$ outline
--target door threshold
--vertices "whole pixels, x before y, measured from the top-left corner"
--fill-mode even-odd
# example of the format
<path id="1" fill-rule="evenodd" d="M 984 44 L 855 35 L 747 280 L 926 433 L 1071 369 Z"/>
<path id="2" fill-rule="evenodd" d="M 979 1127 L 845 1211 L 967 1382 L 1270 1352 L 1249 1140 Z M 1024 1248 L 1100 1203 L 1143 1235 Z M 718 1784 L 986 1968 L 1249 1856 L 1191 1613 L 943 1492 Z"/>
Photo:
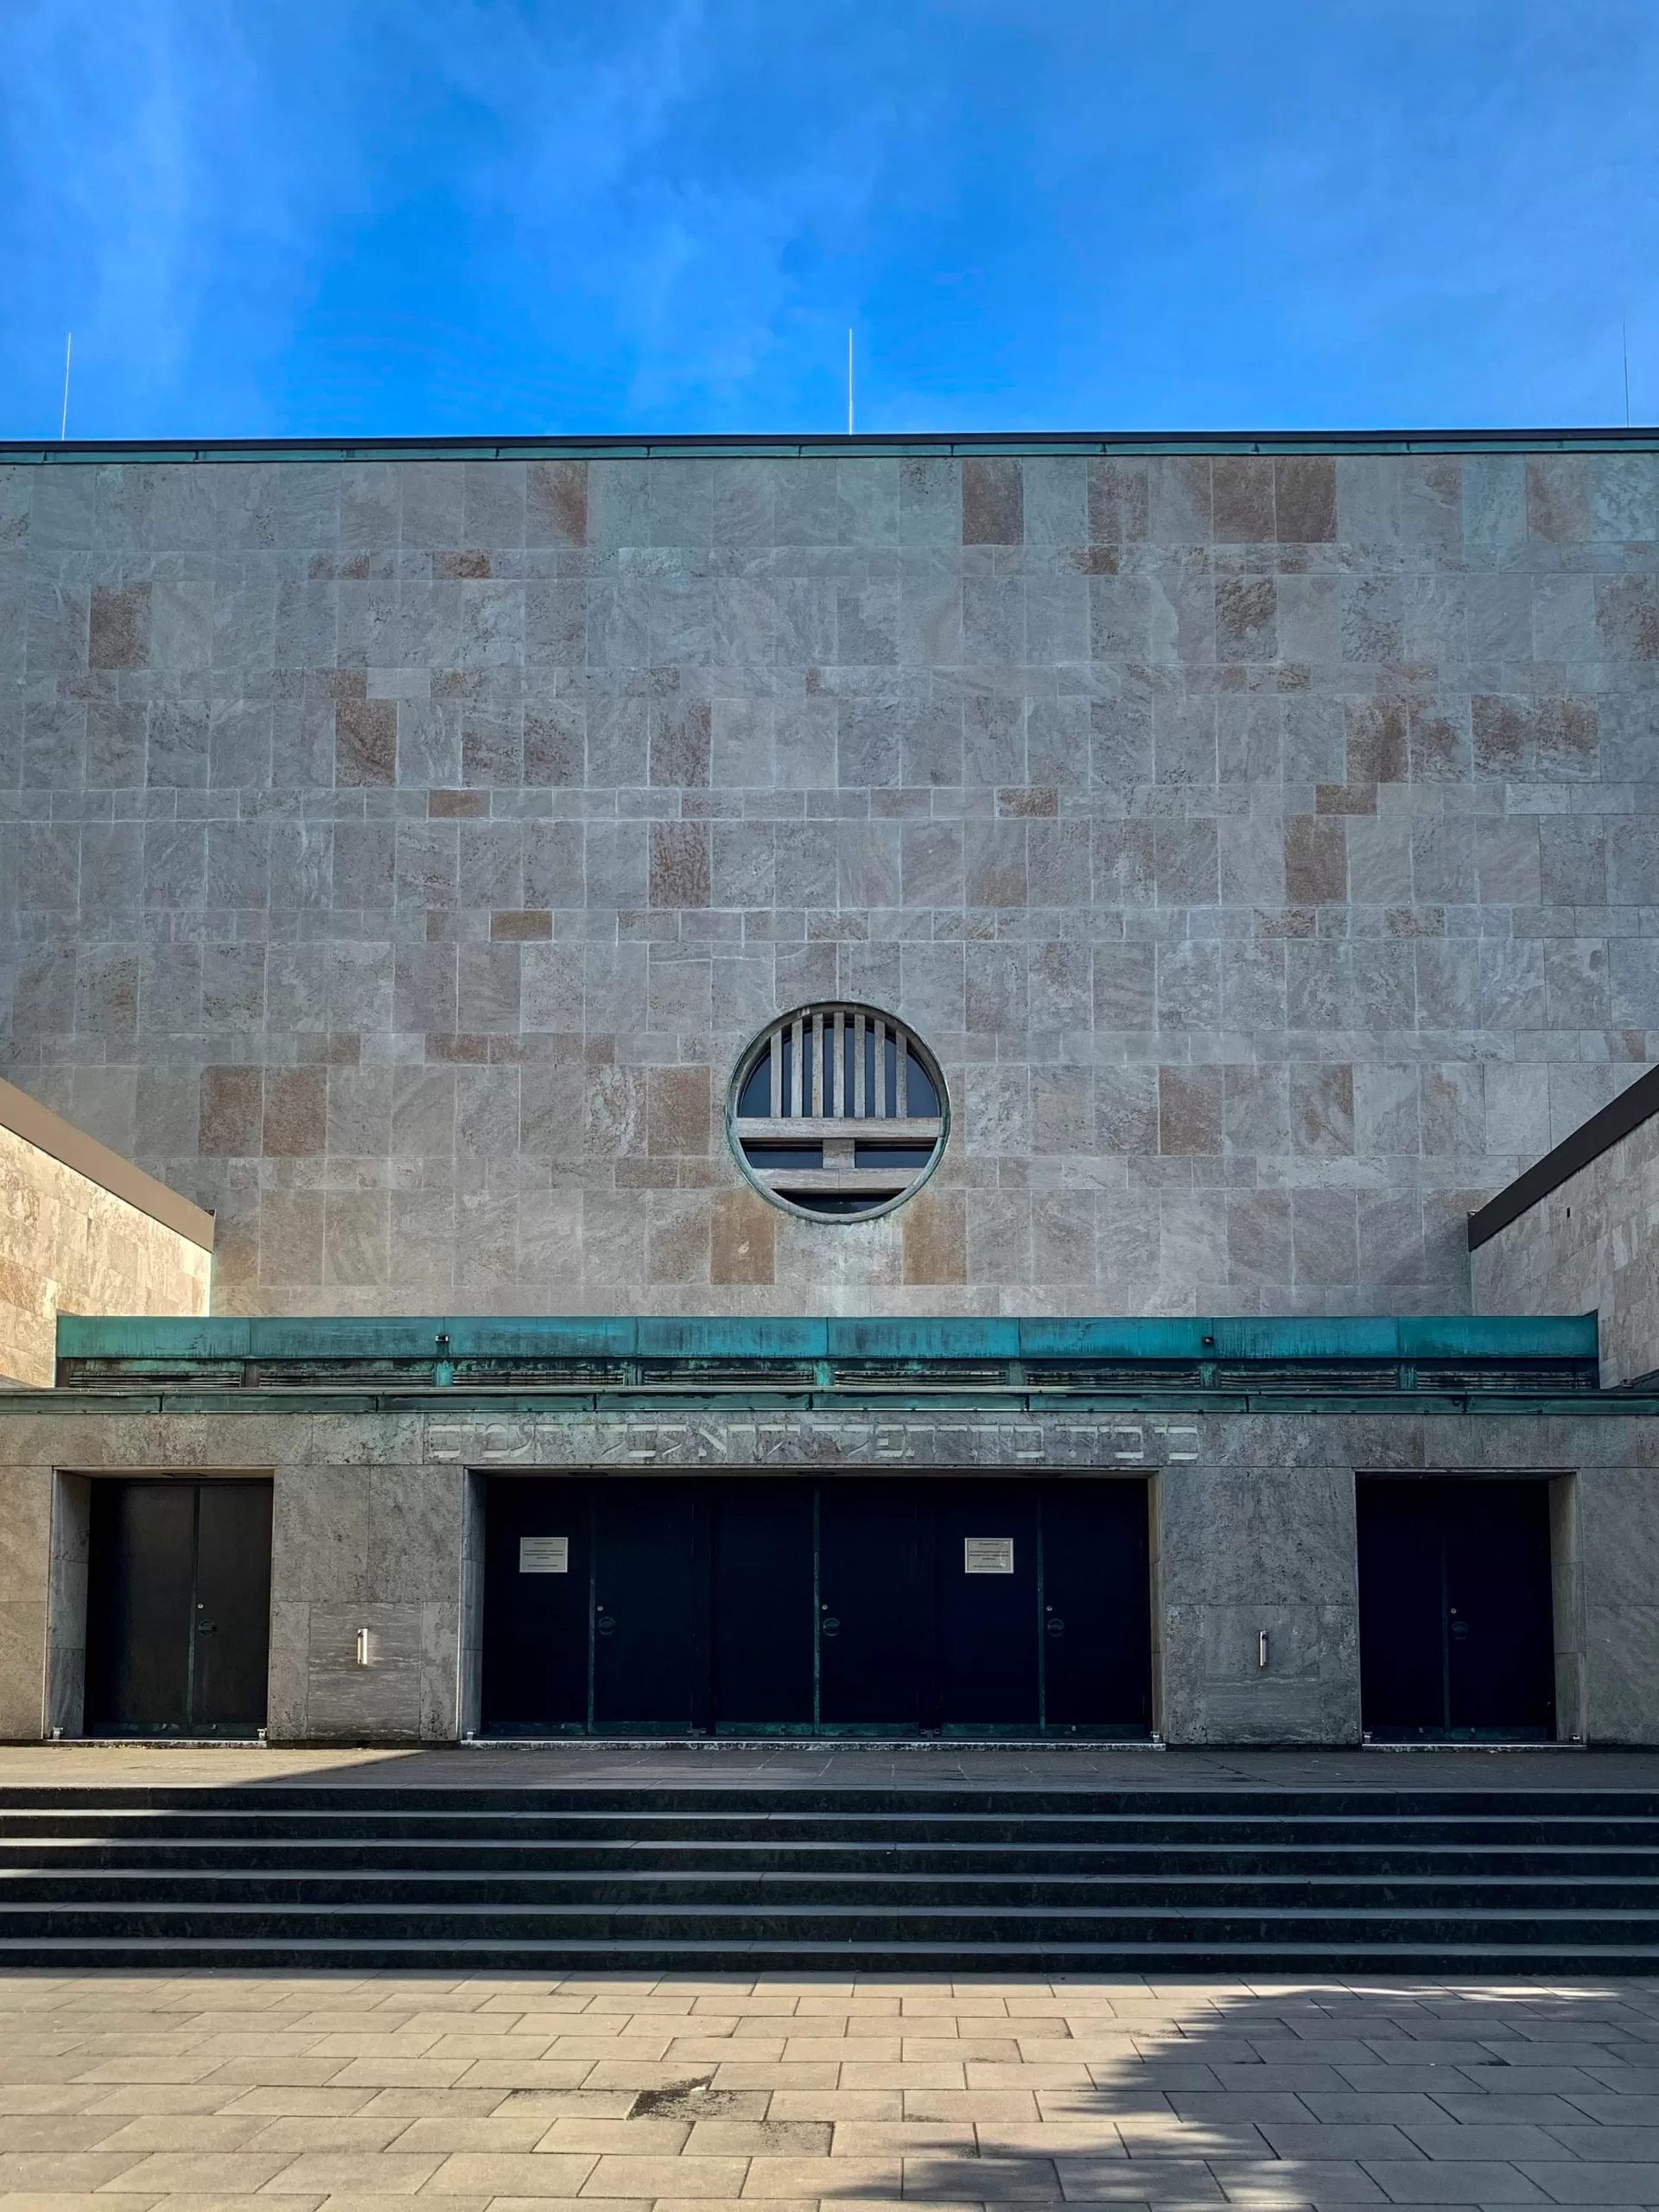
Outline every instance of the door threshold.
<path id="1" fill-rule="evenodd" d="M 255 1736 L 195 1738 L 174 1735 L 101 1734 L 70 1736 L 56 1732 L 42 1740 L 47 1748 L 125 1748 L 241 1751 L 268 1748 L 266 1733 L 262 1730 Z"/>
<path id="2" fill-rule="evenodd" d="M 1412 1752 L 1568 1753 L 1581 1752 L 1587 1747 L 1580 1738 L 1570 1741 L 1480 1739 L 1477 1738 L 1409 1739 L 1375 1739 L 1368 1738 L 1362 1741 L 1362 1751 L 1385 1753 Z"/>
<path id="3" fill-rule="evenodd" d="M 461 1738 L 461 1748 L 483 1751 L 525 1750 L 574 1752 L 678 1750 L 702 1752 L 747 1751 L 794 1752 L 804 1751 L 908 1752 L 1052 1751 L 1098 1753 L 1105 1751 L 1161 1751 L 1166 1748 L 1161 1737 L 1123 1738 L 887 1738 L 824 1736 L 689 1738 L 632 1736 L 577 1738 L 561 1736 L 544 1738 L 467 1734 Z"/>

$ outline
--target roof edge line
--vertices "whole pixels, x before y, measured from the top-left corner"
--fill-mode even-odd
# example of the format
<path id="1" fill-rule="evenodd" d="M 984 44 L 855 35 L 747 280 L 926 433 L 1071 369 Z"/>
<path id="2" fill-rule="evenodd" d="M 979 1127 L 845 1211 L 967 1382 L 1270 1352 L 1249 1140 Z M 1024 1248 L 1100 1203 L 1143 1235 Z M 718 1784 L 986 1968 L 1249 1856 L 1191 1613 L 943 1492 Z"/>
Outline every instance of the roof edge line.
<path id="1" fill-rule="evenodd" d="M 1647 1071 L 1468 1218 L 1468 1246 L 1471 1254 L 1659 1111 L 1659 1065 Z"/>
<path id="2" fill-rule="evenodd" d="M 486 459 L 772 457 L 901 457 L 910 454 L 1110 457 L 1138 454 L 1252 455 L 1659 451 L 1659 427 L 1594 426 L 1573 428 L 1195 430 L 840 433 L 366 437 L 292 437 L 157 440 L 0 441 L 0 465 L 31 466 L 141 464 L 148 461 L 214 463 L 305 461 Z"/>

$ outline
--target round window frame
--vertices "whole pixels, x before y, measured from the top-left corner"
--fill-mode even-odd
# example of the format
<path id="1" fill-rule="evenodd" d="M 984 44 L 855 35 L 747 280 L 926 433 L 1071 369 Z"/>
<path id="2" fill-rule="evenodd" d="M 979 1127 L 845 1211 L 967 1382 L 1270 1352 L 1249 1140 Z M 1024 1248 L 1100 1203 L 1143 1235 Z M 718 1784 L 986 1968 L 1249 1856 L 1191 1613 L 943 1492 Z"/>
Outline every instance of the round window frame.
<path id="1" fill-rule="evenodd" d="M 887 1217 L 912 1200 L 937 1173 L 945 1153 L 952 1126 L 952 1103 L 943 1067 L 931 1047 L 906 1021 L 870 1002 L 844 999 L 805 1001 L 772 1015 L 748 1038 L 738 1056 L 728 1086 L 724 1120 L 728 1148 L 746 1183 L 769 1205 L 795 1217 L 826 1228 L 851 1227 Z M 939 1128 L 931 1159 L 899 1192 L 861 1212 L 831 1213 L 801 1204 L 763 1182 L 749 1160 L 738 1132 L 738 1103 L 761 1053 L 773 1036 L 794 1022 L 817 1014 L 838 1013 L 876 1021 L 903 1031 L 934 1087 L 940 1103 Z M 882 1126 L 878 1117 L 869 1116 L 873 1128 Z"/>

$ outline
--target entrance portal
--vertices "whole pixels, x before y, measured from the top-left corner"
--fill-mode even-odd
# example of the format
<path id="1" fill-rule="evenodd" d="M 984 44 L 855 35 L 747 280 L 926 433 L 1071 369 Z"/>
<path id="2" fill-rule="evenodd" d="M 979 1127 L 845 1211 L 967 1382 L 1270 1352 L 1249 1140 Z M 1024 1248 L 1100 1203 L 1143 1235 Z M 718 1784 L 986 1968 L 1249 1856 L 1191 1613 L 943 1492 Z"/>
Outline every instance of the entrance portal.
<path id="1" fill-rule="evenodd" d="M 891 1478 L 776 1479 L 492 1477 L 488 1489 L 482 1719 L 486 1733 L 1135 1736 L 1151 1721 L 1150 1611 L 1147 1485 L 1142 1482 Z"/>
<path id="2" fill-rule="evenodd" d="M 1541 1481 L 1362 1479 L 1357 1487 L 1363 1728 L 1374 1738 L 1549 1740 L 1555 1735 L 1554 1665 L 1548 1484 Z"/>
<path id="3" fill-rule="evenodd" d="M 168 1479 L 95 1480 L 91 1496 L 85 1726 L 88 1734 L 252 1737 L 266 1723 L 272 1494 L 270 1484 L 254 1480 L 203 1482 Z"/>

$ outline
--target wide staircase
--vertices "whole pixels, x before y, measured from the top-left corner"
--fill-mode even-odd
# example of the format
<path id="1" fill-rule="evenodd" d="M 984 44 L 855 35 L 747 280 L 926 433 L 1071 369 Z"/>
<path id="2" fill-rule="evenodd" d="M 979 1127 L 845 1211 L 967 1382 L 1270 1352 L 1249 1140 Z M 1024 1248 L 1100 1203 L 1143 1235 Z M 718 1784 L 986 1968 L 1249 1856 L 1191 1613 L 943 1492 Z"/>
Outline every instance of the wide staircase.
<path id="1" fill-rule="evenodd" d="M 262 1785 L 255 1787 L 0 1789 L 0 1967 L 482 1971 L 823 1973 L 1649 1973 L 1659 1971 L 1659 1791 L 1543 1789 L 915 1789 L 776 1788 L 468 1789 Z"/>

